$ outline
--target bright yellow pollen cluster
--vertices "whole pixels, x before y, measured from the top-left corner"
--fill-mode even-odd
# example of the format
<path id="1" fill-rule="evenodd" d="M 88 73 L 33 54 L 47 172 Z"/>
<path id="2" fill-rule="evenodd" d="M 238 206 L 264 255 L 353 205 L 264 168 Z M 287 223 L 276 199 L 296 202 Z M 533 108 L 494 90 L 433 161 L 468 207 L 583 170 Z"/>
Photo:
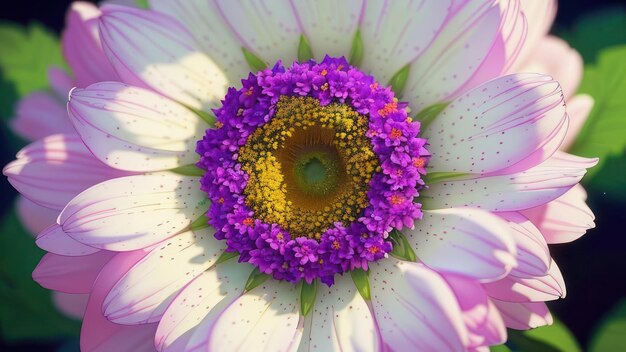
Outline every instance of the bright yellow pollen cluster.
<path id="1" fill-rule="evenodd" d="M 359 214 L 368 204 L 367 193 L 370 180 L 374 173 L 380 170 L 378 160 L 365 133 L 368 128 L 369 120 L 347 105 L 334 103 L 322 107 L 317 99 L 306 97 L 282 97 L 277 104 L 275 114 L 271 121 L 255 131 L 240 150 L 238 160 L 249 177 L 245 191 L 246 203 L 254 212 L 256 217 L 268 223 L 276 223 L 294 235 L 319 239 L 322 233 L 336 222 L 348 223 L 356 220 Z M 329 188 L 322 194 L 309 192 L 297 178 L 296 166 L 303 156 L 313 153 L 333 156 L 324 161 L 340 171 L 327 173 L 339 176 L 329 182 Z"/>

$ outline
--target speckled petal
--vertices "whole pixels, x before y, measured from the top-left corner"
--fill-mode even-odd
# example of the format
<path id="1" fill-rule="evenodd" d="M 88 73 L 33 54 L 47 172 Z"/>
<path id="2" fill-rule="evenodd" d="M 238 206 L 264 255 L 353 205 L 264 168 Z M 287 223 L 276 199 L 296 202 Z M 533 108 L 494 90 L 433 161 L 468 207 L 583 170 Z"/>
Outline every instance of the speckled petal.
<path id="1" fill-rule="evenodd" d="M 503 279 L 492 283 L 483 284 L 485 288 L 491 297 L 499 300 L 511 302 L 533 302 L 554 300 L 566 297 L 566 289 L 563 277 L 556 263 L 552 261 L 548 274 L 544 276 L 531 278 L 522 278 L 510 275 Z"/>
<path id="2" fill-rule="evenodd" d="M 531 221 L 524 216 L 516 212 L 497 213 L 507 221 L 513 239 L 517 248 L 516 257 L 518 264 L 511 272 L 512 275 L 529 278 L 547 275 L 551 261 L 549 248 L 542 234 Z"/>

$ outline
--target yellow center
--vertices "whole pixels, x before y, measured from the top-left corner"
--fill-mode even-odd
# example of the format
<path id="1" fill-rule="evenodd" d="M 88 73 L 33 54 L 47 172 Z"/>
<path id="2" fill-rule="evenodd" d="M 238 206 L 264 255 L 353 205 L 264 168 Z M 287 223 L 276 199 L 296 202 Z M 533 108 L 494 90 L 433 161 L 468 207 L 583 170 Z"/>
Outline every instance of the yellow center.
<path id="1" fill-rule="evenodd" d="M 368 119 L 347 105 L 334 103 L 322 107 L 317 99 L 306 97 L 282 97 L 277 104 L 275 114 L 271 121 L 255 131 L 240 150 L 238 160 L 249 177 L 245 191 L 246 203 L 254 212 L 256 217 L 268 223 L 276 223 L 294 235 L 319 239 L 322 233 L 336 222 L 347 223 L 355 221 L 361 211 L 368 205 L 367 194 L 369 183 L 374 172 L 379 171 L 378 161 L 365 134 L 368 128 Z"/>

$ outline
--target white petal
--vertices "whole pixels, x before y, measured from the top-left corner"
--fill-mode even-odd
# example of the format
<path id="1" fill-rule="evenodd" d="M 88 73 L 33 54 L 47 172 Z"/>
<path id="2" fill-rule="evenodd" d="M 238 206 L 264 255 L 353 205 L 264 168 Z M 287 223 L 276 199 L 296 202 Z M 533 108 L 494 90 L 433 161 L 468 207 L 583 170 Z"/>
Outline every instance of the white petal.
<path id="1" fill-rule="evenodd" d="M 533 166 L 546 159 L 556 151 L 564 137 L 567 129 L 567 119 L 561 91 L 557 82 L 546 76 L 531 74 L 521 74 L 502 77 L 483 85 L 456 99 L 427 128 L 423 133 L 430 143 L 429 150 L 432 154 L 429 164 L 430 169 L 437 172 L 488 173 L 510 167 L 532 156 Z M 550 143 L 556 136 L 560 137 L 554 143 Z M 542 154 L 536 155 L 537 150 Z"/>
<path id="2" fill-rule="evenodd" d="M 511 271 L 511 274 L 520 277 L 525 277 L 529 278 L 546 275 L 550 267 L 551 260 L 548 246 L 541 232 L 537 229 L 533 223 L 521 214 L 514 212 L 498 214 L 507 221 L 511 231 L 510 232 L 517 248 L 517 253 L 516 258 L 519 265 Z"/>
<path id="3" fill-rule="evenodd" d="M 507 327 L 518 330 L 526 330 L 552 324 L 553 319 L 545 303 L 541 302 L 520 303 L 502 302 L 504 301 L 493 300 L 493 301 L 503 318 Z"/>
<path id="4" fill-rule="evenodd" d="M 527 209 L 544 204 L 559 197 L 580 181 L 588 169 L 597 163 L 597 159 L 591 159 L 581 158 L 559 152 L 541 164 L 525 171 L 507 175 L 481 177 L 470 179 L 447 181 L 435 183 L 422 193 L 424 208 L 435 209 L 469 206 L 494 211 L 511 211 Z"/>
<path id="5" fill-rule="evenodd" d="M 222 264 L 217 265 L 204 272 L 183 288 L 168 307 L 159 324 L 155 337 L 155 346 L 160 351 L 170 351 L 174 352 L 183 350 L 197 327 L 205 319 L 210 320 L 221 313 L 229 304 L 241 295 L 252 268 L 239 263 L 235 260 L 230 260 Z"/>
<path id="6" fill-rule="evenodd" d="M 367 72 L 372 73 L 379 82 L 386 85 L 395 73 L 418 58 L 426 51 L 430 50 L 429 46 L 433 39 L 437 40 L 444 25 L 451 25 L 445 21 L 450 15 L 451 0 L 430 0 L 409 2 L 387 1 L 365 1 L 362 21 L 360 28 L 365 53 L 361 67 Z M 420 70 L 421 59 L 418 59 L 413 69 Z M 353 37 L 346 36 L 346 40 Z"/>
<path id="7" fill-rule="evenodd" d="M 210 331 L 197 330 L 195 335 L 200 335 L 198 340 L 194 336 L 187 347 L 187 351 L 296 351 L 302 336 L 302 330 L 298 327 L 300 315 L 299 289 L 291 283 L 285 282 L 279 282 L 269 279 L 263 284 L 244 294 L 232 303 L 219 315 L 206 321 L 213 321 Z M 204 327 L 208 325 L 203 322 Z"/>
<path id="8" fill-rule="evenodd" d="M 193 38 L 186 28 L 169 17 L 153 11 L 146 11 L 128 7 L 111 5 L 103 8 L 100 20 L 100 29 L 104 50 L 109 59 L 124 82 L 138 86 L 149 87 L 162 94 L 193 108 L 206 110 L 219 102 L 225 94 L 228 83 L 226 78 L 217 65 L 201 52 Z"/>
<path id="9" fill-rule="evenodd" d="M 558 267 L 555 262 L 551 262 L 551 266 L 547 275 L 533 278 L 522 278 L 510 275 L 503 279 L 492 283 L 484 284 L 484 286 L 490 296 L 503 301 L 514 302 L 531 302 L 555 300 L 566 296 L 566 288 L 563 277 Z"/>
<path id="10" fill-rule="evenodd" d="M 506 222 L 491 213 L 478 209 L 462 208 L 431 211 L 425 211 L 422 219 L 417 221 L 414 230 L 404 232 L 418 258 L 428 266 L 438 271 L 442 271 L 464 275 L 476 279 L 491 280 L 503 277 L 511 271 L 516 265 L 515 255 L 516 251 Z"/>
<path id="11" fill-rule="evenodd" d="M 206 212 L 208 208 L 208 202 L 204 193 L 200 191 L 199 178 L 184 176 L 168 173 L 131 176 L 107 181 L 86 190 L 71 201 L 61 214 L 59 220 L 64 231 L 78 241 L 94 247 L 117 251 L 127 251 L 147 247 L 172 236 L 188 227 L 191 223 Z"/>
<path id="12" fill-rule="evenodd" d="M 168 169 L 195 163 L 199 158 L 195 151 L 195 144 L 203 135 L 208 125 L 188 109 L 162 96 L 145 89 L 128 86 L 122 83 L 105 82 L 92 85 L 85 89 L 74 89 L 71 93 L 68 108 L 70 118 L 81 137 L 89 148 L 101 161 L 114 168 L 132 171 L 152 171 Z"/>
<path id="13" fill-rule="evenodd" d="M 89 187 L 105 180 L 125 175 L 125 173 L 109 168 L 94 157 L 86 147 L 77 135 L 52 135 L 29 145 L 17 153 L 17 159 L 4 167 L 3 174 L 7 176 L 11 184 L 23 195 L 30 200 L 44 207 L 60 210 L 75 196 Z"/>
<path id="14" fill-rule="evenodd" d="M 57 224 L 53 224 L 38 234 L 36 241 L 37 246 L 48 252 L 64 256 L 82 256 L 91 254 L 99 251 L 99 249 L 88 246 L 73 239 L 62 230 L 61 226 Z"/>
<path id="15" fill-rule="evenodd" d="M 528 25 L 528 29 L 526 39 L 524 45 L 516 63 L 509 71 L 510 73 L 519 72 L 526 72 L 519 69 L 537 52 L 537 45 L 548 33 L 554 21 L 557 10 L 557 0 L 551 0 L 538 1 L 534 0 L 521 0 L 522 11 L 527 19 Z"/>
<path id="16" fill-rule="evenodd" d="M 447 283 L 436 273 L 421 264 L 399 261 L 392 259 L 386 259 L 370 265 L 370 283 L 372 299 L 372 305 L 383 341 L 391 350 L 400 351 L 430 350 L 445 351 L 457 351 L 464 350 L 468 342 L 468 335 L 458 303 Z"/>
<path id="17" fill-rule="evenodd" d="M 213 265 L 225 248 L 225 242 L 216 240 L 213 236 L 214 230 L 210 229 L 186 232 L 178 235 L 160 244 L 132 268 L 111 290 L 104 302 L 103 309 L 105 315 L 110 321 L 121 324 L 137 324 L 158 322 L 168 306 L 182 287 Z"/>
<path id="18" fill-rule="evenodd" d="M 539 228 L 546 239 L 547 243 L 553 244 L 560 243 L 565 243 L 573 241 L 585 234 L 587 230 L 595 227 L 594 221 L 595 217 L 592 211 L 585 202 L 587 197 L 585 191 L 581 185 L 576 185 L 560 197 L 552 201 L 541 206 L 525 210 L 522 213 Z"/>
<path id="19" fill-rule="evenodd" d="M 375 320 L 367 304 L 357 290 L 349 275 L 337 276 L 335 284 L 331 287 L 319 286 L 316 301 L 310 317 L 311 321 L 310 327 L 305 327 L 302 343 L 307 342 L 308 348 L 300 351 L 358 351 L 362 352 L 371 351 L 379 351 L 381 343 Z"/>

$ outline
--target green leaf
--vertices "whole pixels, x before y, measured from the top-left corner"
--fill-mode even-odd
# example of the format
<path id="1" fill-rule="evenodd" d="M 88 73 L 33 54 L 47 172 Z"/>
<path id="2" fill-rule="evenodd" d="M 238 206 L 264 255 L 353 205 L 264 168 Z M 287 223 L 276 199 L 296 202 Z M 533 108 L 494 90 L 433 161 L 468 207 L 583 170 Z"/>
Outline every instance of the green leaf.
<path id="1" fill-rule="evenodd" d="M 301 312 L 302 316 L 306 316 L 311 310 L 314 305 L 317 291 L 317 280 L 314 280 L 311 284 L 303 283 L 301 289 Z"/>
<path id="2" fill-rule="evenodd" d="M 147 0 L 135 0 L 135 4 L 140 8 L 147 9 L 149 8 L 149 1 Z"/>
<path id="3" fill-rule="evenodd" d="M 598 65 L 585 68 L 584 77 L 578 92 L 590 94 L 595 100 L 595 104 L 587 120 L 570 151 L 574 154 L 589 157 L 600 157 L 599 165 L 588 171 L 588 179 L 592 178 L 595 173 L 599 171 L 606 158 L 611 155 L 622 154 L 626 147 L 626 98 L 626 62 L 626 45 L 607 49 L 600 53 Z"/>
<path id="4" fill-rule="evenodd" d="M 14 84 L 17 93 L 20 97 L 37 90 L 45 89 L 49 87 L 47 72 L 50 66 L 64 66 L 64 61 L 62 57 L 58 38 L 52 33 L 39 24 L 35 23 L 27 27 L 9 23 L 0 23 L 0 47 L 2 51 L 0 58 L 0 70 L 8 81 Z"/>
<path id="5" fill-rule="evenodd" d="M 357 67 L 361 64 L 363 59 L 364 53 L 364 47 L 361 35 L 359 30 L 357 30 L 354 36 L 349 56 L 349 61 L 350 65 Z"/>
<path id="6" fill-rule="evenodd" d="M 239 253 L 235 251 L 236 252 L 225 252 L 227 251 L 223 252 L 217 260 L 215 264 L 216 265 L 220 264 L 233 258 L 239 256 Z"/>
<path id="7" fill-rule="evenodd" d="M 51 302 L 51 292 L 43 288 L 33 281 L 31 273 L 44 253 L 34 244 L 34 238 L 25 232 L 12 208 L 0 222 L 0 299 L 2 303 L 2 309 L 0 309 L 0 334 L 5 341 L 40 339 L 57 339 L 61 336 L 78 336 L 80 326 L 78 322 L 69 319 L 60 314 Z"/>
<path id="8" fill-rule="evenodd" d="M 199 218 L 192 222 L 191 227 L 192 230 L 200 230 L 206 228 L 207 228 L 211 225 L 208 224 L 208 218 L 204 215 L 203 215 L 199 217 Z"/>
<path id="9" fill-rule="evenodd" d="M 355 269 L 350 272 L 352 278 L 355 285 L 357 289 L 361 295 L 365 300 L 371 300 L 371 293 L 369 283 L 369 273 L 361 269 Z"/>
<path id="10" fill-rule="evenodd" d="M 269 275 L 260 272 L 259 268 L 255 268 L 250 275 L 246 283 L 244 290 L 244 292 L 247 292 L 262 284 L 264 282 L 269 278 Z"/>
<path id="11" fill-rule="evenodd" d="M 187 176 L 202 176 L 204 175 L 206 171 L 196 166 L 197 165 L 189 164 L 191 165 L 186 165 L 182 166 L 169 170 L 171 172 Z"/>
<path id="12" fill-rule="evenodd" d="M 308 40 L 307 39 L 304 35 L 301 35 L 300 37 L 298 49 L 298 61 L 300 62 L 304 62 L 309 60 L 313 58 L 313 53 Z"/>
<path id="13" fill-rule="evenodd" d="M 615 306 L 599 324 L 591 340 L 589 351 L 592 352 L 617 351 L 624 350 L 624 346 L 626 346 L 626 299 L 623 299 Z"/>
<path id="14" fill-rule="evenodd" d="M 515 350 L 544 352 L 561 351 L 576 352 L 581 350 L 580 346 L 570 331 L 563 323 L 555 318 L 553 324 L 551 325 L 525 331 L 509 330 L 509 341 L 516 346 Z"/>
<path id="15" fill-rule="evenodd" d="M 596 174 L 588 188 L 597 194 L 601 194 L 616 201 L 621 202 L 626 198 L 626 183 L 624 180 L 624 172 L 626 169 L 626 153 L 619 156 L 610 156 L 605 159 L 602 167 Z"/>
<path id="16" fill-rule="evenodd" d="M 263 70 L 267 67 L 267 63 L 250 51 L 244 47 L 242 47 L 242 50 L 247 63 L 248 63 L 249 67 L 255 72 L 257 72 Z"/>
<path id="17" fill-rule="evenodd" d="M 416 115 L 414 119 L 421 122 L 420 128 L 423 132 L 431 122 L 434 121 L 437 116 L 447 107 L 449 103 L 437 103 L 425 108 Z"/>
<path id="18" fill-rule="evenodd" d="M 402 93 L 406 84 L 410 70 L 410 64 L 408 64 L 402 68 L 396 73 L 392 77 L 388 83 L 396 95 L 396 96 L 400 96 Z"/>
<path id="19" fill-rule="evenodd" d="M 511 352 L 511 349 L 505 345 L 498 345 L 496 346 L 490 346 L 490 351 L 493 352 Z"/>
<path id="20" fill-rule="evenodd" d="M 606 8 L 586 15 L 578 21 L 570 32 L 564 31 L 559 31 L 559 35 L 569 42 L 569 44 L 580 52 L 585 62 L 589 63 L 595 62 L 599 53 L 605 48 L 626 43 L 626 7 L 616 6 L 613 8 Z"/>

